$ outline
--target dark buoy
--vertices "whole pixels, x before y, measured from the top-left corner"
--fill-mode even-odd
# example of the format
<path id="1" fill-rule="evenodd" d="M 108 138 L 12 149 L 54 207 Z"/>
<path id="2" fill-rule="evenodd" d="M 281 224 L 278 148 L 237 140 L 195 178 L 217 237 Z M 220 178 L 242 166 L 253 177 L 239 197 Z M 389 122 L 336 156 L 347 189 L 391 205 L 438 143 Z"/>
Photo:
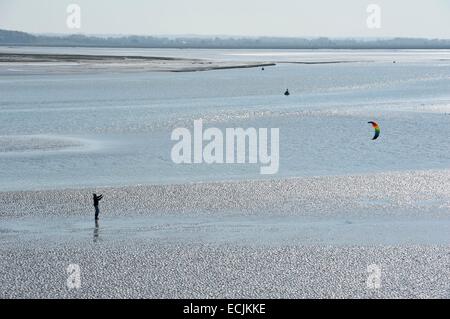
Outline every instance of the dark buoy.
<path id="1" fill-rule="evenodd" d="M 266 68 L 262 67 L 262 71 L 266 70 L 264 69 Z"/>
<path id="2" fill-rule="evenodd" d="M 289 90 L 287 88 L 284 94 L 285 96 L 289 96 L 290 94 Z"/>

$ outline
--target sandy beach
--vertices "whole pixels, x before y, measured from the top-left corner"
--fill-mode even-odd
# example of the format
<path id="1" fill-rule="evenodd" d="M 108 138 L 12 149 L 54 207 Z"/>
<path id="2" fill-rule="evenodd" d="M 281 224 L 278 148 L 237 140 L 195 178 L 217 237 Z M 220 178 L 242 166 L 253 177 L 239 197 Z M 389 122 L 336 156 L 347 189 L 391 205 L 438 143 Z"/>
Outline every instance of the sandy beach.
<path id="1" fill-rule="evenodd" d="M 448 298 L 450 291 L 450 254 L 449 241 L 450 173 L 446 171 L 420 172 L 260 181 L 202 183 L 96 189 L 106 196 L 99 223 L 95 227 L 90 199 L 91 189 L 77 189 L 53 191 L 0 192 L 1 237 L 0 260 L 1 298 L 236 298 L 399 298 L 403 297 L 426 298 Z M 66 267 L 74 263 L 81 267 L 82 289 L 68 290 Z M 382 286 L 377 289 L 368 289 L 366 282 L 368 276 L 367 267 L 373 263 L 382 268 Z"/>

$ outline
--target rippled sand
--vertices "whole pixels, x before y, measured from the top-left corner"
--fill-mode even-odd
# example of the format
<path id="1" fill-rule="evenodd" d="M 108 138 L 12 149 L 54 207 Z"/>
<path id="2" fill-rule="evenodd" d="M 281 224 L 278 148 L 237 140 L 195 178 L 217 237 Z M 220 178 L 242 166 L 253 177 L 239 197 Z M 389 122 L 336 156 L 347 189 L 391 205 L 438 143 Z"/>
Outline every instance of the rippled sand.
<path id="1" fill-rule="evenodd" d="M 79 140 L 68 138 L 59 138 L 55 136 L 37 135 L 24 135 L 22 136 L 10 135 L 8 136 L 0 136 L 0 154 L 24 152 L 51 151 L 63 150 L 69 148 L 74 148 L 83 146 L 82 142 Z"/>
<path id="2" fill-rule="evenodd" d="M 192 244 L 170 244 L 122 241 L 108 244 L 59 245 L 47 247 L 31 247 L 18 244 L 15 251 L 2 251 L 0 275 L 2 282 L 0 294 L 2 298 L 60 297 L 69 298 L 137 298 L 141 297 L 156 298 L 339 298 L 347 297 L 370 298 L 396 298 L 403 297 L 426 298 L 450 298 L 449 277 L 450 247 L 390 246 L 305 246 L 257 247 L 228 245 Z M 78 263 L 81 270 L 81 288 L 69 290 L 66 285 L 67 276 L 66 267 L 73 263 Z M 367 266 L 377 262 L 381 267 L 381 288 L 369 289 L 366 283 L 368 277 Z"/>

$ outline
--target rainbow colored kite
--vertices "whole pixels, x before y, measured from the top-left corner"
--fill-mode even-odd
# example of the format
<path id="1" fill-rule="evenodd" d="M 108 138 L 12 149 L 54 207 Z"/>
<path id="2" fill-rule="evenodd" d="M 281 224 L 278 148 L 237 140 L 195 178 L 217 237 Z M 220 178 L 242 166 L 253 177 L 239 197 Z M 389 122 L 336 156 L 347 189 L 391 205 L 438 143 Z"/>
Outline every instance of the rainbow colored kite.
<path id="1" fill-rule="evenodd" d="M 380 128 L 378 124 L 375 122 L 371 121 L 367 123 L 372 124 L 373 127 L 375 131 L 375 134 L 372 140 L 376 140 L 379 137 L 380 133 Z"/>

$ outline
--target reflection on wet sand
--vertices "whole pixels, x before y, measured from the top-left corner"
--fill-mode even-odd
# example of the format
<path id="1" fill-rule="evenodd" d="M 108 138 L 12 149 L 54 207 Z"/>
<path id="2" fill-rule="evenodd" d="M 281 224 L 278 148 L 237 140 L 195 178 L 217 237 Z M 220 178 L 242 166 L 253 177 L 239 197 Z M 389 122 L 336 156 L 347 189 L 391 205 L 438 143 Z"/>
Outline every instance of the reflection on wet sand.
<path id="1" fill-rule="evenodd" d="M 98 241 L 99 239 L 99 224 L 98 220 L 95 220 L 95 226 L 93 236 L 93 241 L 94 243 Z"/>

